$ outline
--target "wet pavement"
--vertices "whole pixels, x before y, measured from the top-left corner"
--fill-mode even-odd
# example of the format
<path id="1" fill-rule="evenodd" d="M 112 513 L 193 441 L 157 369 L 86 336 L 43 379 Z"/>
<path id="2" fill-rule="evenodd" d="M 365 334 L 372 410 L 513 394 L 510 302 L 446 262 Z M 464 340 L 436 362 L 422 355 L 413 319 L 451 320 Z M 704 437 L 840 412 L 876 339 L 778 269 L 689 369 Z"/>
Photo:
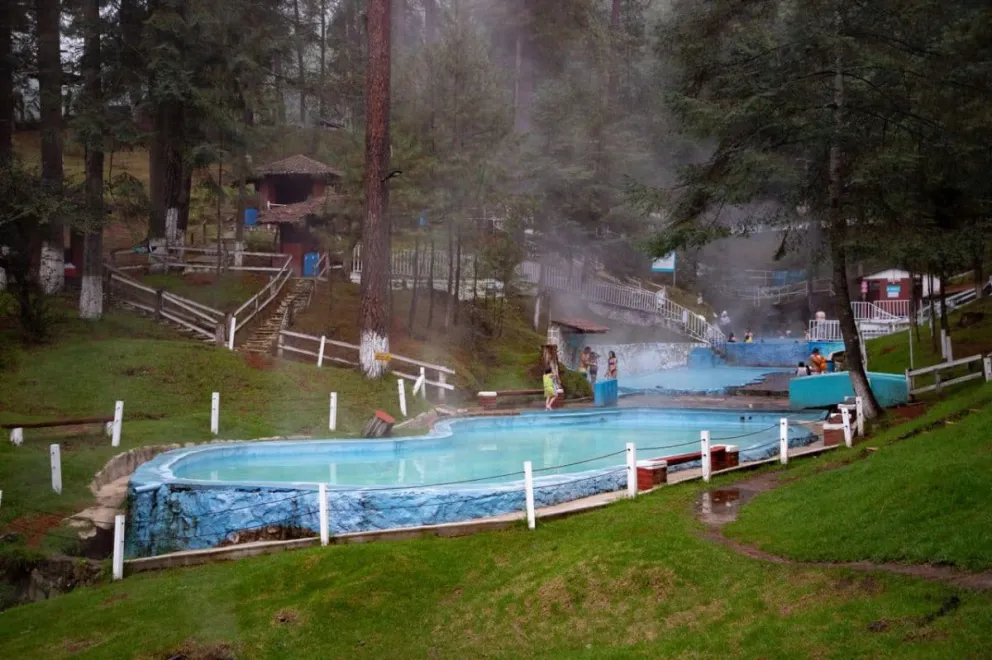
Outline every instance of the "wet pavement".
<path id="1" fill-rule="evenodd" d="M 721 527 L 726 524 L 737 520 L 741 507 L 758 494 L 773 489 L 778 483 L 777 474 L 759 476 L 730 487 L 708 490 L 703 492 L 695 504 L 697 518 L 702 522 L 712 527 Z"/>

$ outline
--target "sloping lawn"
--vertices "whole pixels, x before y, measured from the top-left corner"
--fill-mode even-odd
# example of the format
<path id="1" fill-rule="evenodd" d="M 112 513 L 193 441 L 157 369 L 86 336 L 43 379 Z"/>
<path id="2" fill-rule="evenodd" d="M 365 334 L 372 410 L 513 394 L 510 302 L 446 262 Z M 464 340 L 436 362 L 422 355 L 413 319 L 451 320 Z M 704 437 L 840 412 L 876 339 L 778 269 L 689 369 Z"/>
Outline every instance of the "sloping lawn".
<path id="1" fill-rule="evenodd" d="M 992 438 L 987 431 L 992 427 L 992 385 L 988 384 L 954 398 L 976 405 L 967 417 L 938 429 L 895 442 L 896 428 L 880 441 L 867 443 L 879 449 L 867 458 L 799 480 L 762 495 L 744 508 L 740 520 L 727 528 L 728 535 L 775 553 L 801 560 L 822 561 L 874 560 L 914 563 L 933 562 L 952 564 L 970 569 L 992 569 L 992 510 L 989 506 L 989 496 L 992 492 Z"/>
<path id="2" fill-rule="evenodd" d="M 378 408 L 400 419 L 395 377 L 368 383 L 357 371 L 253 358 L 189 340 L 169 340 L 157 338 L 172 331 L 143 319 L 112 312 L 100 323 L 67 322 L 60 330 L 63 339 L 55 344 L 17 352 L 16 367 L 0 373 L 0 421 L 7 422 L 112 415 L 116 399 L 125 401 L 121 446 L 114 449 L 102 430 L 93 426 L 25 431 L 25 444 L 18 448 L 0 439 L 0 488 L 3 492 L 0 531 L 12 520 L 35 509 L 65 515 L 79 510 L 91 500 L 87 484 L 111 456 L 137 446 L 210 441 L 210 398 L 213 391 L 221 393 L 220 439 L 247 439 L 279 435 L 356 436 Z M 57 495 L 50 488 L 49 448 L 49 443 L 61 444 L 64 493 Z M 338 433 L 328 431 L 329 392 L 339 392 Z M 410 417 L 424 409 L 424 402 L 408 394 Z"/>

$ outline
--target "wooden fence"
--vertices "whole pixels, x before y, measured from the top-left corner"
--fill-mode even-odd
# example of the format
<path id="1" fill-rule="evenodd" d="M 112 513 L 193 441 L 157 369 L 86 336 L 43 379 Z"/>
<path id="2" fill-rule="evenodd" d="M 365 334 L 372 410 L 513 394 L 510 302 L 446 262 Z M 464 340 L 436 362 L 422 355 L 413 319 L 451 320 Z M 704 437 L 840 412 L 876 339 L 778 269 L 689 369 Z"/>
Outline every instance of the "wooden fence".
<path id="1" fill-rule="evenodd" d="M 229 338 L 229 347 L 232 347 L 234 334 L 277 298 L 285 285 L 293 275 L 291 264 L 292 259 L 291 255 L 280 255 L 285 257 L 284 263 L 280 269 L 265 287 L 245 302 L 233 313 L 234 323 L 234 331 Z"/>
<path id="2" fill-rule="evenodd" d="M 287 353 L 314 359 L 317 366 L 321 367 L 327 361 L 351 367 L 359 366 L 358 358 L 360 347 L 354 344 L 286 330 L 279 332 L 278 345 L 278 354 L 281 358 Z M 424 374 L 426 385 L 437 388 L 439 400 L 443 400 L 447 392 L 456 389 L 448 380 L 456 374 L 455 370 L 441 365 L 437 365 L 393 354 L 390 359 L 390 364 L 410 365 L 422 373 L 408 373 L 392 368 L 392 373 L 401 378 L 415 382 Z"/>
<path id="3" fill-rule="evenodd" d="M 932 391 L 940 392 L 942 388 L 980 378 L 984 378 L 986 382 L 992 381 L 992 355 L 986 357 L 980 354 L 957 360 L 948 361 L 932 366 L 914 370 L 906 369 L 905 374 L 908 391 L 910 397 Z M 969 371 L 966 375 L 954 377 L 946 380 L 942 379 L 942 373 L 962 366 L 969 366 Z M 935 382 L 929 385 L 914 387 L 916 379 L 932 374 Z M 970 372 L 970 365 L 977 362 L 982 362 L 982 370 Z"/>
<path id="4" fill-rule="evenodd" d="M 218 345 L 224 345 L 225 330 L 228 326 L 227 315 L 223 312 L 194 301 L 144 285 L 113 266 L 105 263 L 105 274 L 109 292 L 127 305 L 148 312 L 160 320 L 168 320 L 185 328 L 200 336 L 217 341 Z"/>

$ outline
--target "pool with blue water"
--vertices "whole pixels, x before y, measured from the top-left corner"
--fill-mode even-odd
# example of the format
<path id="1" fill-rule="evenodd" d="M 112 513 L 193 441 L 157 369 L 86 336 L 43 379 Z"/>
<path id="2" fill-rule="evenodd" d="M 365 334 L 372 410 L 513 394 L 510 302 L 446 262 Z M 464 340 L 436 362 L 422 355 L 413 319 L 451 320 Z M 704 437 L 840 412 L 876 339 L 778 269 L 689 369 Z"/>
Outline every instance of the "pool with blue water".
<path id="1" fill-rule="evenodd" d="M 531 461 L 535 474 L 535 501 L 542 507 L 625 487 L 625 445 L 634 442 L 639 459 L 664 457 L 698 451 L 700 431 L 710 430 L 712 444 L 732 444 L 740 447 L 740 461 L 762 459 L 777 452 L 779 418 L 786 413 L 718 410 L 619 408 L 442 420 L 428 436 L 381 440 L 327 440 L 217 443 L 167 452 L 138 467 L 129 484 L 128 554 L 135 557 L 172 550 L 206 548 L 222 542 L 239 530 L 278 525 L 318 529 L 317 484 L 326 484 L 332 533 L 357 532 L 461 521 L 519 511 L 523 508 L 522 473 L 524 461 Z M 791 423 L 789 443 L 797 447 L 814 439 L 805 427 Z M 789 414 L 790 419 L 815 421 L 821 413 Z"/>

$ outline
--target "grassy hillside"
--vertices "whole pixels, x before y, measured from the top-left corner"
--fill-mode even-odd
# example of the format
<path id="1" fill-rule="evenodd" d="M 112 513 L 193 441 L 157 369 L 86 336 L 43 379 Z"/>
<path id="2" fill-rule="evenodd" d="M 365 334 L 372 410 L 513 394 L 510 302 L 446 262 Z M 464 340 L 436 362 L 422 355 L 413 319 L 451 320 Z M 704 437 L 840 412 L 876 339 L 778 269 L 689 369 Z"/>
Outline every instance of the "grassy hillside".
<path id="1" fill-rule="evenodd" d="M 881 573 L 867 575 L 838 569 L 786 566 L 749 559 L 705 538 L 691 511 L 702 484 L 674 487 L 574 518 L 472 537 L 320 548 L 197 568 L 144 574 L 5 612 L 0 620 L 0 646 L 7 657 L 158 658 L 182 653 L 189 657 L 287 658 L 338 657 L 410 658 L 521 657 L 966 657 L 992 645 L 992 595 Z M 854 530 L 853 536 L 821 535 L 815 540 L 828 547 L 856 541 L 874 530 Z M 794 492 L 791 498 L 805 507 L 801 519 L 831 513 Z M 830 506 L 847 512 L 853 503 L 843 498 Z M 727 486 L 734 480 L 724 477 L 714 485 Z M 801 462 L 785 470 L 801 472 Z M 905 532 L 895 540 L 910 543 Z M 921 560 L 940 557 L 922 552 Z M 861 462 L 871 465 L 881 454 Z"/>
<path id="2" fill-rule="evenodd" d="M 137 446 L 209 440 L 210 392 L 221 392 L 220 438 L 243 439 L 290 434 L 328 436 L 329 392 L 339 392 L 338 436 L 355 436 L 378 407 L 400 418 L 394 378 L 370 384 L 357 371 L 246 357 L 194 341 L 177 339 L 174 331 L 137 317 L 111 310 L 102 322 L 91 324 L 69 319 L 60 324 L 57 343 L 31 349 L 19 347 L 8 334 L 0 331 L 7 367 L 0 372 L 0 422 L 31 421 L 112 414 L 115 400 L 125 401 L 121 448 L 111 448 L 109 439 L 94 427 L 25 431 L 25 445 L 19 448 L 0 440 L 0 487 L 3 491 L 0 528 L 33 508 L 64 515 L 81 509 L 91 499 L 86 485 L 111 456 Z M 48 444 L 62 444 L 64 493 L 59 497 L 50 490 Z M 411 417 L 423 408 L 421 400 L 408 397 Z"/>
<path id="3" fill-rule="evenodd" d="M 992 441 L 987 433 L 992 420 L 992 384 L 985 384 L 960 393 L 913 424 L 917 428 L 955 412 L 970 413 L 960 421 L 902 440 L 896 440 L 907 432 L 903 426 L 890 429 L 868 443 L 878 450 L 868 458 L 843 466 L 839 463 L 850 456 L 833 456 L 837 469 L 810 475 L 759 497 L 744 509 L 740 521 L 730 526 L 728 532 L 741 540 L 757 544 L 768 551 L 801 560 L 822 561 L 866 560 L 951 564 L 972 569 L 992 568 L 992 511 L 988 506 L 988 495 L 992 490 Z M 849 455 L 862 450 L 856 448 L 843 452 Z"/>
<path id="4" fill-rule="evenodd" d="M 950 314 L 949 320 L 954 358 L 961 358 L 981 353 L 986 354 L 992 353 L 992 299 L 982 299 Z M 903 373 L 910 363 L 910 339 L 907 331 L 870 340 L 867 343 L 870 370 L 875 371 L 893 373 Z M 914 368 L 934 365 L 941 361 L 940 349 L 934 350 L 930 335 L 929 324 L 920 328 L 919 340 L 915 334 L 912 339 L 913 346 Z M 971 320 L 978 314 L 981 318 L 962 327 L 962 319 L 966 314 Z M 938 340 L 940 329 L 938 324 Z"/>

